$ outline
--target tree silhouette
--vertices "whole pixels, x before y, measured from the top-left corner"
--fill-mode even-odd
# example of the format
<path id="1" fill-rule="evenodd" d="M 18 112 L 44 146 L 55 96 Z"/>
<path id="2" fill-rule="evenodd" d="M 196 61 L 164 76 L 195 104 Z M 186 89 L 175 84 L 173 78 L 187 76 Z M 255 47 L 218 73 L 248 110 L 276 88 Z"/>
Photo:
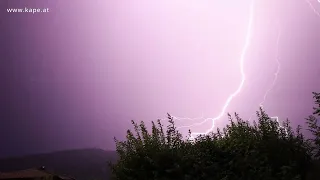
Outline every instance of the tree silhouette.
<path id="1" fill-rule="evenodd" d="M 320 113 L 320 93 L 313 92 L 316 107 L 312 108 L 314 109 L 313 115 L 310 115 L 307 119 L 306 118 L 309 129 L 308 130 L 312 133 L 313 137 L 313 139 L 309 139 L 309 140 L 313 145 L 313 149 L 314 157 L 317 159 L 319 159 L 320 155 L 320 128 L 318 125 L 318 121 L 317 116 L 319 119 Z"/>
<path id="2" fill-rule="evenodd" d="M 315 138 L 307 140 L 301 132 L 301 126 L 298 126 L 294 131 L 289 120 L 285 121 L 281 126 L 277 121 L 269 117 L 265 111 L 260 108 L 257 112 L 257 120 L 251 124 L 247 121 L 243 121 L 237 113 L 233 115 L 228 114 L 229 124 L 221 130 L 217 128 L 217 132 L 206 135 L 199 136 L 193 140 L 184 140 L 181 134 L 176 128 L 172 117 L 168 114 L 168 125 L 165 130 L 159 119 L 156 123 L 152 122 L 151 132 L 148 131 L 143 121 L 138 124 L 132 120 L 134 132 L 127 130 L 127 137 L 125 141 L 119 141 L 115 139 L 119 161 L 115 164 L 110 164 L 113 175 L 113 179 L 120 180 L 212 180 L 284 180 L 305 179 L 308 170 L 311 164 L 312 158 L 318 158 L 320 155 L 320 129 L 317 125 L 317 120 L 315 115 L 319 116 L 320 112 L 320 93 L 313 93 L 316 105 L 314 115 L 307 117 L 308 126 Z M 189 138 L 191 131 L 189 131 Z"/>

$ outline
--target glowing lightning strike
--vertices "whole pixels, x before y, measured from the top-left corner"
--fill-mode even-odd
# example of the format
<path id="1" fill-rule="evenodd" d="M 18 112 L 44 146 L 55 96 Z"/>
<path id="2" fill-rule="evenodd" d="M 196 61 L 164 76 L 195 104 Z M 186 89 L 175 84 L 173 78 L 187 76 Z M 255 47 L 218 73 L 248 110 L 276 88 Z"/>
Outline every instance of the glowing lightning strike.
<path id="1" fill-rule="evenodd" d="M 263 108 L 263 104 L 265 101 L 268 94 L 273 88 L 277 80 L 279 72 L 280 72 L 280 67 L 281 63 L 280 65 L 278 54 L 279 56 L 279 42 L 281 34 L 281 33 L 280 29 L 279 32 L 277 40 L 277 56 L 276 58 L 278 66 L 277 67 L 277 71 L 276 71 L 274 80 L 271 86 L 266 92 L 264 96 L 263 101 L 259 104 L 261 108 Z M 311 0 L 305 0 L 305 1 L 317 16 L 320 18 L 320 14 L 313 5 L 310 1 Z M 279 119 L 276 115 L 275 117 L 270 117 L 274 119 L 279 123 Z M 282 128 L 284 127 L 280 125 L 280 128 Z M 316 0 L 319 2 L 320 4 L 320 0 Z M 287 129 L 284 130 L 287 132 Z M 251 120 L 251 117 L 250 118 Z"/>
<path id="2" fill-rule="evenodd" d="M 281 35 L 281 31 L 279 31 L 277 39 L 277 45 L 276 43 L 277 49 L 276 55 L 277 55 L 276 59 L 277 65 L 277 70 L 275 74 L 274 75 L 274 79 L 271 86 L 266 92 L 263 98 L 263 99 L 262 103 L 261 101 L 260 104 L 258 105 L 263 106 L 264 101 L 265 102 L 266 98 L 271 90 L 273 89 L 278 78 L 278 75 L 280 71 L 280 68 L 281 64 L 280 64 L 278 55 L 279 53 L 279 42 Z"/>
<path id="3" fill-rule="evenodd" d="M 274 87 L 278 78 L 278 73 L 279 75 L 281 65 L 279 59 L 279 43 L 281 35 L 281 30 L 279 30 L 277 38 L 276 47 L 277 47 L 276 51 L 276 55 L 277 69 L 274 75 L 274 78 L 272 83 L 270 87 L 265 93 L 263 97 L 263 99 L 259 104 L 260 107 L 263 108 L 263 104 L 264 104 L 269 93 Z M 276 115 L 275 117 L 270 117 L 277 120 L 276 121 L 279 123 L 279 119 Z M 249 119 L 249 121 L 250 121 L 253 115 L 254 115 L 253 113 Z"/>
<path id="4" fill-rule="evenodd" d="M 278 35 L 277 42 L 277 56 L 276 58 L 278 66 L 277 67 L 277 71 L 276 71 L 274 80 L 271 86 L 266 92 L 263 98 L 263 101 L 259 104 L 262 109 L 263 107 L 263 103 L 265 102 L 266 98 L 269 93 L 273 88 L 274 87 L 278 77 L 278 75 L 280 71 L 280 67 L 281 63 L 280 65 L 278 54 L 279 54 L 279 41 L 281 36 L 281 32 L 280 30 Z M 309 6 L 318 17 L 320 18 L 320 14 L 313 5 L 310 1 L 311 0 L 304 0 Z M 274 119 L 279 123 L 279 119 L 276 115 L 275 117 L 270 117 Z M 320 4 L 320 0 L 316 0 L 319 2 Z M 282 127 L 281 124 L 280 127 Z M 252 115 L 250 118 L 251 119 Z"/>
<path id="5" fill-rule="evenodd" d="M 229 96 L 220 113 L 217 117 L 213 118 L 207 118 L 203 120 L 204 121 L 188 126 L 183 126 L 179 127 L 179 129 L 182 128 L 191 127 L 196 125 L 200 125 L 210 120 L 212 121 L 212 125 L 210 129 L 203 133 L 193 133 L 191 134 L 191 138 L 195 138 L 196 136 L 210 133 L 214 128 L 214 122 L 222 117 L 225 113 L 228 106 L 235 96 L 239 94 L 244 84 L 246 77 L 245 78 L 244 67 L 244 62 L 246 53 L 249 46 L 252 35 L 252 28 L 254 17 L 254 1 L 256 0 L 251 0 L 250 10 L 248 27 L 244 45 L 240 58 L 241 81 L 237 90 Z M 180 119 L 174 116 L 173 117 L 173 118 L 178 119 Z M 187 119 L 191 119 L 189 118 L 184 118 Z"/>
<path id="6" fill-rule="evenodd" d="M 313 5 L 310 1 L 311 0 L 305 0 L 305 1 L 317 16 L 320 18 L 320 14 Z M 320 3 L 320 0 L 317 1 Z"/>
<path id="7" fill-rule="evenodd" d="M 203 112 L 202 115 L 200 117 L 192 118 L 186 117 L 182 117 L 172 116 L 173 118 L 180 121 L 187 120 L 192 121 L 200 119 L 203 119 L 204 117 Z"/>
<path id="8" fill-rule="evenodd" d="M 279 72 L 280 72 L 280 67 L 281 63 L 280 65 L 278 54 L 279 54 L 279 42 L 281 34 L 281 31 L 279 31 L 277 42 L 277 58 L 276 56 L 278 66 L 277 71 L 275 74 L 275 77 L 273 82 L 271 86 L 267 91 L 264 96 L 263 101 L 259 104 L 263 109 L 263 104 L 265 101 L 268 94 L 273 88 L 277 80 Z M 313 5 L 310 0 L 304 0 L 309 6 L 318 17 L 320 18 L 320 14 Z M 276 120 L 279 124 L 279 119 L 276 115 L 276 117 L 270 117 L 276 119 Z M 319 2 L 320 4 L 320 0 L 316 0 Z M 250 118 L 251 120 L 251 117 Z"/>

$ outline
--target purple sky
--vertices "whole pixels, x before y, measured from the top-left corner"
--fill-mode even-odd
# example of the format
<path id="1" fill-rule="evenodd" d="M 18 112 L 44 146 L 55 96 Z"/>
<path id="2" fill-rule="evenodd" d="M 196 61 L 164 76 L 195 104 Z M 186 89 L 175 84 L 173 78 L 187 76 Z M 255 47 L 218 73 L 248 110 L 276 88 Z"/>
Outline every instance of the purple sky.
<path id="1" fill-rule="evenodd" d="M 124 137 L 126 129 L 131 128 L 130 119 L 147 121 L 165 117 L 167 112 L 178 117 L 196 117 L 213 118 L 219 115 L 229 96 L 237 90 L 242 79 L 240 66 L 241 56 L 244 50 L 250 17 L 253 17 L 251 38 L 246 49 L 243 64 L 245 80 L 241 90 L 232 100 L 225 111 L 232 113 L 236 111 L 244 118 L 248 118 L 256 111 L 274 80 L 278 60 L 281 64 L 277 80 L 263 104 L 266 111 L 272 116 L 277 116 L 281 119 L 289 118 L 295 125 L 304 123 L 304 118 L 311 114 L 313 105 L 312 91 L 320 91 L 320 16 L 315 12 L 320 11 L 320 2 L 310 0 L 316 11 L 304 0 L 255 0 L 252 14 L 250 14 L 250 0 L 201 0 L 197 1 L 179 0 L 152 1 L 148 0 L 123 1 L 113 0 L 75 1 L 5 0 L 0 2 L 1 13 L 0 18 L 1 33 L 0 38 L 1 79 L 0 92 L 0 142 L 4 148 L 0 148 L 0 156 L 8 156 L 74 148 L 95 147 L 114 149 L 113 136 Z M 8 13 L 7 8 L 50 8 L 50 13 Z M 212 126 L 212 121 L 191 128 L 195 132 L 204 132 Z M 182 120 L 177 122 L 179 126 L 187 126 L 204 121 L 200 119 L 194 121 Z M 223 117 L 215 122 L 215 126 L 223 126 L 227 120 L 225 112 Z M 181 132 L 186 132 L 189 128 L 182 128 Z M 278 45 L 276 39 L 281 31 Z"/>

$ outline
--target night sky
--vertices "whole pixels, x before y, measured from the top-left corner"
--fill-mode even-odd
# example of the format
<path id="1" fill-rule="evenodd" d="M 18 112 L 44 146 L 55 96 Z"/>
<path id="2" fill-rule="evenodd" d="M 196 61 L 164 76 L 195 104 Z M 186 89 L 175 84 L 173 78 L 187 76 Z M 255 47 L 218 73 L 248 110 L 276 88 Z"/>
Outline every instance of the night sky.
<path id="1" fill-rule="evenodd" d="M 140 0 L 129 1 L 113 0 L 72 1 L 58 0 L 51 1 L 35 0 L 1 0 L 0 5 L 0 157 L 23 155 L 67 149 L 92 148 L 114 149 L 113 137 L 123 138 L 127 129 L 131 127 L 131 120 L 144 120 L 148 126 L 151 120 L 165 118 L 167 113 L 179 118 L 176 123 L 180 127 L 202 122 L 207 118 L 213 118 L 222 113 L 222 117 L 214 122 L 214 127 L 220 127 L 227 123 L 226 113 L 238 112 L 243 119 L 247 119 L 258 110 L 260 102 L 270 116 L 278 116 L 280 121 L 289 118 L 295 126 L 299 124 L 304 125 L 304 118 L 311 114 L 313 105 L 312 91 L 320 92 L 320 13 L 320 3 L 316 0 L 255 0 L 251 10 L 252 0 L 164 0 L 160 1 Z M 7 12 L 11 8 L 26 8 L 49 8 L 47 13 L 19 13 Z M 213 122 L 209 120 L 190 129 L 195 132 L 204 132 L 212 127 Z M 224 111 L 224 107 L 229 96 L 237 91 L 241 87 Z M 181 132 L 186 133 L 189 128 L 180 128 Z"/>

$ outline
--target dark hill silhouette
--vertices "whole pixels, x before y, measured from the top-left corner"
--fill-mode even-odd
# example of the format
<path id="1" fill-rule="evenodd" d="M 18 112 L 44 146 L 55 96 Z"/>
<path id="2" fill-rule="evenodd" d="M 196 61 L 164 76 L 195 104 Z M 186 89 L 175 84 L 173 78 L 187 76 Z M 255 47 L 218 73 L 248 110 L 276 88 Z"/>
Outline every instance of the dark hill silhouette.
<path id="1" fill-rule="evenodd" d="M 80 150 L 74 150 L 60 151 L 51 153 L 32 155 L 20 157 L 12 158 L 0 159 L 0 172 L 5 172 L 33 168 L 37 168 L 43 166 L 49 171 L 55 173 L 62 175 L 70 176 L 76 178 L 77 180 L 100 179 L 109 179 L 111 173 L 108 167 L 107 161 L 115 162 L 117 158 L 117 155 L 115 151 L 107 151 L 99 149 L 84 149 Z"/>

